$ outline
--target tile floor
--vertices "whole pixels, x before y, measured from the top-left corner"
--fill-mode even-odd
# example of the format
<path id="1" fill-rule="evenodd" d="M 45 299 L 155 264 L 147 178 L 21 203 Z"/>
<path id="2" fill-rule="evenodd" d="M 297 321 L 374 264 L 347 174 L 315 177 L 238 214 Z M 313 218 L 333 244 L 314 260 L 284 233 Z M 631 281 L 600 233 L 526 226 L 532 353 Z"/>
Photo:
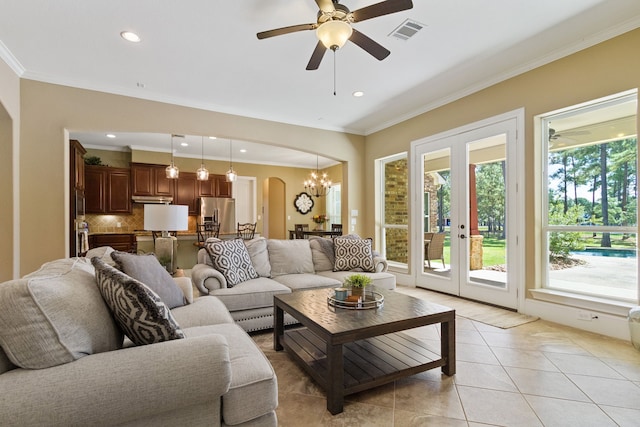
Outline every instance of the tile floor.
<path id="1" fill-rule="evenodd" d="M 364 392 L 346 397 L 344 412 L 333 417 L 327 410 L 324 392 L 283 352 L 274 352 L 271 332 L 252 335 L 271 362 L 278 376 L 279 400 L 277 414 L 280 426 L 396 426 L 581 426 L 640 426 L 640 352 L 627 342 L 590 333 L 540 320 L 509 329 L 501 329 L 458 316 L 457 321 L 457 374 L 452 377 L 444 376 L 438 368 Z M 439 340 L 439 330 L 435 325 L 414 330 L 411 334 L 425 340 Z"/>

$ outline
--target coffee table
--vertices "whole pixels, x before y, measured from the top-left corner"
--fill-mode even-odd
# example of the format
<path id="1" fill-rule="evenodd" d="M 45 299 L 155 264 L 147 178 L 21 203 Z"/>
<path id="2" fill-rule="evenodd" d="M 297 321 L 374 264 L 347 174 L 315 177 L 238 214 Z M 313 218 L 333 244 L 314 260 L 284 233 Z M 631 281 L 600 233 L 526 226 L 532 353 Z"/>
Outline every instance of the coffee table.
<path id="1" fill-rule="evenodd" d="M 334 415 L 343 411 L 344 396 L 382 385 L 410 375 L 438 367 L 442 367 L 442 372 L 450 376 L 455 374 L 455 310 L 450 308 L 406 295 L 381 289 L 374 290 L 384 296 L 384 304 L 380 308 L 356 310 L 331 307 L 326 298 L 334 292 L 328 289 L 298 291 L 274 296 L 274 350 L 279 351 L 286 349 L 305 370 L 327 393 L 327 409 Z M 441 340 L 439 348 L 401 331 L 437 323 L 441 324 Z M 284 312 L 289 314 L 302 324 L 303 328 L 284 330 Z"/>

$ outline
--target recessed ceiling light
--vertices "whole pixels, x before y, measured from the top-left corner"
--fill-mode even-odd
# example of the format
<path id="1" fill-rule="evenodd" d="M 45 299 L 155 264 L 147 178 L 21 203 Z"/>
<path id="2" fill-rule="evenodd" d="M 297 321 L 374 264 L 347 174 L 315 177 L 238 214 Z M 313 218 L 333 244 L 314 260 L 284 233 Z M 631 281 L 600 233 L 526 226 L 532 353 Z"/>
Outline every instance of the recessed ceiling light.
<path id="1" fill-rule="evenodd" d="M 218 138 L 214 136 L 209 136 L 209 139 L 214 140 Z"/>
<path id="2" fill-rule="evenodd" d="M 128 31 L 124 31 L 120 33 L 120 34 L 122 38 L 130 42 L 137 43 L 141 41 L 141 39 L 136 33 Z"/>
<path id="3" fill-rule="evenodd" d="M 183 142 L 182 141 L 181 146 L 186 147 L 189 145 L 187 142 Z"/>
<path id="4" fill-rule="evenodd" d="M 362 91 L 356 91 L 351 94 L 355 97 L 362 97 L 364 94 L 364 92 Z"/>
<path id="5" fill-rule="evenodd" d="M 241 154 L 242 153 L 246 153 L 248 151 L 245 149 L 240 149 Z"/>
<path id="6" fill-rule="evenodd" d="M 106 134 L 107 139 L 108 138 L 112 138 L 110 139 L 116 138 L 116 135 L 109 133 L 110 134 Z"/>

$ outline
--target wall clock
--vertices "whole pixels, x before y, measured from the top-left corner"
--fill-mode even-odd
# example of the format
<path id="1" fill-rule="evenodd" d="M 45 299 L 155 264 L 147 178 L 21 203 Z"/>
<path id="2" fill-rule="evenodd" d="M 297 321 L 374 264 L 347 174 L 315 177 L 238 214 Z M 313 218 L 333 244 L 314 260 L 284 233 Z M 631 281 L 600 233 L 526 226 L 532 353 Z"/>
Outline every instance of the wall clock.
<path id="1" fill-rule="evenodd" d="M 295 197 L 294 201 L 294 205 L 297 211 L 303 214 L 310 212 L 314 205 L 314 202 L 309 194 L 305 192 L 302 192 Z"/>

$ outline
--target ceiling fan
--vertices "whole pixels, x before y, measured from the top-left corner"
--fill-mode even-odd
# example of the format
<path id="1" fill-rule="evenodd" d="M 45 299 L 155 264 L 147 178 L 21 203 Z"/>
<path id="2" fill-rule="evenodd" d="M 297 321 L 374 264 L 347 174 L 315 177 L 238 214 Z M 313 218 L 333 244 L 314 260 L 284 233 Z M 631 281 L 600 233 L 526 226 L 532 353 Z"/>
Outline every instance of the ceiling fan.
<path id="1" fill-rule="evenodd" d="M 257 33 L 258 40 L 305 30 L 315 30 L 319 40 L 306 67 L 307 70 L 317 70 L 327 49 L 336 50 L 341 47 L 349 40 L 379 60 L 386 58 L 391 52 L 362 33 L 353 28 L 351 24 L 410 9 L 414 6 L 411 0 L 388 0 L 351 11 L 337 0 L 314 0 L 319 8 L 316 23 L 300 24 Z"/>
<path id="2" fill-rule="evenodd" d="M 549 128 L 549 141 L 553 141 L 558 139 L 561 138 L 565 138 L 572 139 L 569 137 L 573 136 L 577 136 L 586 135 L 590 134 L 590 132 L 585 130 L 577 131 L 558 132 L 554 129 L 553 128 Z"/>

